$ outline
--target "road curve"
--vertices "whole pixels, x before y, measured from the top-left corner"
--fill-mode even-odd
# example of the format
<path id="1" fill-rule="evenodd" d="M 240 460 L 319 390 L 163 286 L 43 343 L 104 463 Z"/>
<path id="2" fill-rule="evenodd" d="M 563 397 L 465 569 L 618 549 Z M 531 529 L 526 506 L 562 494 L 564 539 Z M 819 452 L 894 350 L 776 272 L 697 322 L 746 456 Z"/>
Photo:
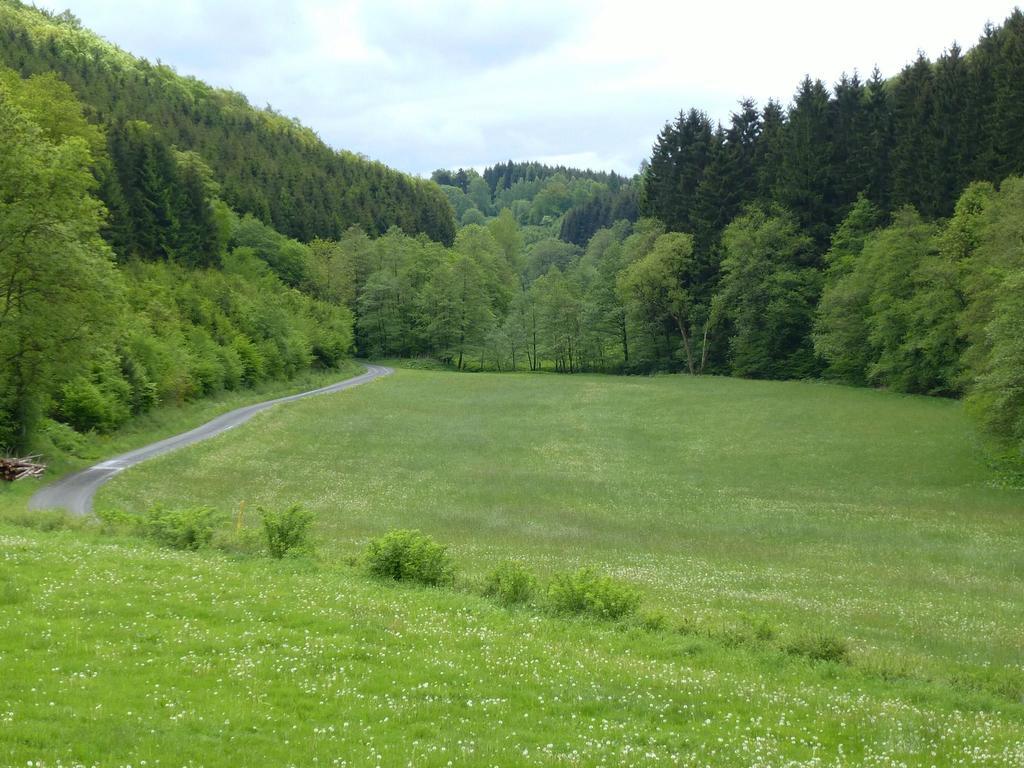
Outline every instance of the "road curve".
<path id="1" fill-rule="evenodd" d="M 93 466 L 67 476 L 39 490 L 30 499 L 29 508 L 33 510 L 63 508 L 75 515 L 85 515 L 91 511 L 93 498 L 100 486 L 125 469 L 162 454 L 215 436 L 242 424 L 257 413 L 277 405 L 314 396 L 342 391 L 393 373 L 393 369 L 382 366 L 368 365 L 366 373 L 322 388 L 246 406 L 226 413 L 195 429 L 160 441 L 101 462 Z"/>

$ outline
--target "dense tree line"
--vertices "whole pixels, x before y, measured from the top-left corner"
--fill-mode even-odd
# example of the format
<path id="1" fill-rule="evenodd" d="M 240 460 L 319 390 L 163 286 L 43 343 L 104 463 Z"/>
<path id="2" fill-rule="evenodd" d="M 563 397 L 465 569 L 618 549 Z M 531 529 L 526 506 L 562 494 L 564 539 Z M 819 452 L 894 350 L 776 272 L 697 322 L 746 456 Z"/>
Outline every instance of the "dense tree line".
<path id="1" fill-rule="evenodd" d="M 487 214 L 464 227 L 455 251 L 417 257 L 412 249 L 389 266 L 390 293 L 379 292 L 385 273 L 372 282 L 372 296 L 357 285 L 360 347 L 373 353 L 435 355 L 460 367 L 622 371 L 677 370 L 766 378 L 826 378 L 914 393 L 965 397 L 992 430 L 1019 442 L 1024 438 L 1021 271 L 1024 267 L 1024 197 L 1018 173 L 1024 172 L 1024 143 L 1008 140 L 1020 127 L 1009 124 L 1024 101 L 1024 78 L 1018 76 L 1024 49 L 1024 15 L 1016 11 L 1002 27 L 988 29 L 976 48 L 965 55 L 955 45 L 934 64 L 920 57 L 894 79 L 843 77 L 831 91 L 820 82 L 805 78 L 789 107 L 742 101 L 727 126 L 715 126 L 697 109 L 685 112 L 661 132 L 642 180 L 641 208 L 650 218 L 605 225 L 581 238 L 563 237 L 574 205 L 562 203 L 555 215 L 539 216 L 548 200 L 571 197 L 574 183 L 582 207 L 599 205 L 612 189 L 558 170 L 536 181 L 529 165 L 521 176 L 493 173 L 494 187 L 472 170 L 436 178 L 465 186 L 445 185 Z M 430 336 L 438 311 L 436 277 L 469 253 L 477 255 L 462 263 L 467 310 L 457 335 Z M 363 322 L 383 309 L 391 318 L 386 345 Z M 504 288 L 499 292 L 483 290 L 485 279 Z M 375 246 L 399 252 L 384 240 Z"/>
<path id="2" fill-rule="evenodd" d="M 468 194 L 469 185 L 475 174 L 485 181 L 492 197 L 501 191 L 511 189 L 514 184 L 521 181 L 543 181 L 558 174 L 567 179 L 586 179 L 597 182 L 615 191 L 629 183 L 628 178 L 614 172 L 575 168 L 562 165 L 549 165 L 534 161 L 520 162 L 508 161 L 484 168 L 483 174 L 476 173 L 474 169 L 466 169 L 460 168 L 456 171 L 438 169 L 432 175 L 432 179 L 439 184 L 457 187 Z"/>
<path id="3" fill-rule="evenodd" d="M 70 87 L 51 73 L 23 79 L 10 70 L 0 70 L 0 249 L 0 447 L 20 451 L 47 438 L 70 447 L 75 430 L 109 430 L 162 402 L 180 402 L 270 379 L 285 378 L 311 366 L 331 367 L 352 351 L 354 321 L 328 247 L 320 240 L 307 246 L 280 234 L 250 215 L 239 217 L 218 196 L 208 168 L 194 153 L 174 151 L 148 124 L 136 121 L 112 126 L 107 134 L 89 122 Z M 98 197 L 110 200 L 110 214 Z"/>
<path id="4" fill-rule="evenodd" d="M 72 87 L 92 122 L 116 126 L 130 126 L 133 121 L 145 121 L 157 138 L 183 152 L 193 152 L 209 166 L 221 187 L 221 196 L 234 210 L 251 214 L 281 232 L 300 240 L 337 237 L 352 224 L 380 234 L 393 226 L 449 244 L 454 240 L 454 221 L 444 196 L 435 184 L 403 174 L 348 152 L 336 152 L 324 144 L 311 130 L 269 109 L 256 110 L 240 94 L 213 88 L 195 79 L 179 76 L 169 67 L 130 56 L 85 29 L 69 14 L 54 15 L 13 0 L 0 0 L 0 62 L 25 76 L 53 72 Z"/>
<path id="5" fill-rule="evenodd" d="M 856 74 L 842 77 L 830 91 L 822 81 L 804 78 L 788 110 L 771 101 L 760 110 L 751 100 L 742 102 L 727 126 L 714 126 L 706 114 L 694 109 L 684 112 L 660 132 L 644 179 L 643 214 L 661 219 L 673 231 L 692 232 L 704 248 L 713 250 L 725 225 L 748 203 L 777 203 L 790 210 L 823 251 L 830 235 L 861 194 L 886 213 L 910 204 L 928 219 L 951 215 L 960 193 L 973 180 L 997 181 L 1024 170 L 1024 98 L 1024 13 L 1017 10 L 999 27 L 988 27 L 975 48 L 965 55 L 955 43 L 934 63 L 921 55 L 894 78 L 885 81 L 876 70 L 866 83 Z"/>
<path id="6" fill-rule="evenodd" d="M 966 54 L 954 44 L 935 63 L 921 55 L 890 81 L 875 71 L 867 82 L 845 74 L 830 91 L 820 80 L 804 79 L 787 109 L 772 101 L 759 110 L 752 101 L 742 101 L 726 126 L 716 126 L 699 110 L 684 111 L 659 134 L 642 181 L 641 212 L 662 222 L 668 232 L 689 235 L 686 258 L 679 240 L 673 268 L 647 272 L 649 284 L 670 273 L 678 280 L 672 302 L 660 295 L 665 326 L 684 303 L 689 307 L 690 338 L 680 324 L 682 359 L 694 371 L 693 331 L 708 330 L 699 368 L 736 375 L 777 378 L 820 376 L 907 392 L 966 397 L 995 431 L 1021 441 L 1024 406 L 1018 394 L 1024 367 L 1021 345 L 1019 271 L 1024 265 L 1019 222 L 1024 221 L 1018 174 L 1024 173 L 1024 13 L 1016 9 L 1001 27 L 988 26 L 977 45 Z"/>
<path id="7" fill-rule="evenodd" d="M 434 172 L 432 177 L 446 194 L 461 225 L 482 224 L 507 208 L 518 223 L 541 228 L 567 242 L 582 247 L 598 229 L 609 226 L 619 220 L 635 221 L 639 214 L 638 188 L 634 182 L 613 172 L 601 172 L 535 163 L 508 163 L 485 168 L 482 175 L 474 169 L 453 171 L 441 169 Z"/>

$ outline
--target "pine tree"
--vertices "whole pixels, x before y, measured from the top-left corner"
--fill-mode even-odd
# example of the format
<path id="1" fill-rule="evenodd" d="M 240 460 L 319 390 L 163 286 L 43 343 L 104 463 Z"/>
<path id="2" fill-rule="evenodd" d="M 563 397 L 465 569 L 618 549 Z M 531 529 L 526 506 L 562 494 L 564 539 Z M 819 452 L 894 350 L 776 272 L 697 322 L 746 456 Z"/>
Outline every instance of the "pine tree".
<path id="1" fill-rule="evenodd" d="M 780 175 L 775 191 L 776 199 L 796 215 L 798 220 L 819 246 L 823 249 L 835 224 L 840 208 L 834 194 L 832 160 L 833 145 L 830 129 L 830 108 L 828 91 L 820 80 L 813 81 L 807 76 L 798 90 L 788 116 Z"/>
<path id="2" fill-rule="evenodd" d="M 865 151 L 867 155 L 868 165 L 865 193 L 868 199 L 883 210 L 889 210 L 891 203 L 891 164 L 890 160 L 892 129 L 890 108 L 885 82 L 876 66 L 866 87 L 865 117 L 866 143 Z"/>
<path id="3" fill-rule="evenodd" d="M 936 62 L 934 84 L 934 104 L 929 131 L 935 138 L 935 214 L 943 216 L 951 215 L 959 194 L 970 180 L 968 167 L 970 162 L 967 148 L 971 139 L 971 131 L 967 122 L 970 82 L 967 66 L 959 47 L 955 44 Z"/>
<path id="4" fill-rule="evenodd" d="M 895 81 L 892 92 L 893 137 L 892 164 L 892 204 L 897 207 L 911 205 L 927 216 L 937 216 L 942 207 L 937 192 L 939 155 L 934 131 L 936 124 L 943 116 L 935 116 L 934 75 L 931 63 L 921 54 L 913 64 L 907 66 Z"/>
<path id="5" fill-rule="evenodd" d="M 661 219 L 670 230 L 688 232 L 693 231 L 692 213 L 697 190 L 713 151 L 715 140 L 711 122 L 705 113 L 692 109 L 688 113 L 680 115 L 674 124 L 666 125 L 659 135 L 644 182 L 645 196 L 641 206 L 641 213 Z"/>
<path id="6" fill-rule="evenodd" d="M 871 164 L 870 130 L 868 121 L 867 92 L 856 71 L 851 78 L 844 73 L 834 88 L 834 98 L 832 102 L 832 160 L 834 179 L 833 185 L 836 202 L 843 211 L 856 200 L 857 195 L 867 190 L 870 182 Z"/>
<path id="7" fill-rule="evenodd" d="M 1024 173 L 1024 13 L 1017 7 L 998 32 L 999 56 L 998 65 L 995 71 L 994 95 L 995 99 L 993 119 L 994 120 L 996 160 L 993 170 L 995 179 L 1002 179 L 1010 174 Z"/>

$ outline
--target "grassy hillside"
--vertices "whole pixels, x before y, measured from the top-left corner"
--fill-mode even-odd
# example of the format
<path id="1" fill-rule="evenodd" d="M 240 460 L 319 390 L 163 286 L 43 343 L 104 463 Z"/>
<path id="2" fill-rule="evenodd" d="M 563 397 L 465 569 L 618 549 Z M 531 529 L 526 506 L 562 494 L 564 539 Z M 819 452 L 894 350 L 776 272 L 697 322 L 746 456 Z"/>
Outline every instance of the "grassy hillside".
<path id="1" fill-rule="evenodd" d="M 319 558 L 275 561 L 211 552 L 181 553 L 87 529 L 46 534 L 0 524 L 0 763 L 15 765 L 252 765 L 413 765 L 1018 766 L 1024 758 L 1020 515 L 1024 493 L 996 488 L 958 403 L 831 386 L 718 379 L 518 376 L 402 370 L 367 387 L 274 409 L 222 437 L 125 472 L 102 492 L 97 506 L 142 511 L 153 503 L 210 503 L 228 515 L 239 505 L 305 503 L 317 513 Z M 614 624 L 557 618 L 536 606 L 507 610 L 479 596 L 478 577 L 509 556 L 541 575 L 590 564 L 643 590 L 648 619 Z M 370 536 L 396 526 L 417 526 L 448 543 L 460 571 L 453 589 L 388 586 L 367 576 L 354 558 Z M 846 661 L 815 661 L 792 649 L 802 638 L 838 637 L 852 648 Z"/>
<path id="2" fill-rule="evenodd" d="M 653 606 L 708 631 L 726 635 L 763 620 L 782 638 L 813 629 L 849 638 L 861 665 L 891 674 L 983 678 L 1012 688 L 1024 673 L 1021 509 L 1024 493 L 995 488 L 969 423 L 958 403 L 823 385 L 718 379 L 467 375 L 401 370 L 395 376 L 364 389 L 268 414 L 220 439 L 127 472 L 100 493 L 98 506 L 140 511 L 157 501 L 171 505 L 208 504 L 229 513 L 242 501 L 273 507 L 300 501 L 316 513 L 325 556 L 337 560 L 356 553 L 368 537 L 393 527 L 417 527 L 452 545 L 467 574 L 482 575 L 498 558 L 515 557 L 541 573 L 591 563 L 641 586 Z"/>
<path id="3" fill-rule="evenodd" d="M 452 592 L 383 586 L 347 570 L 317 569 L 302 563 L 234 560 L 68 536 L 0 530 L 0 764 L 15 765 L 337 766 L 643 765 L 786 766 L 1019 766 L 1024 756 L 1021 707 L 910 680 L 887 682 L 841 665 L 819 664 L 670 631 L 610 628 L 501 609 L 484 600 Z"/>

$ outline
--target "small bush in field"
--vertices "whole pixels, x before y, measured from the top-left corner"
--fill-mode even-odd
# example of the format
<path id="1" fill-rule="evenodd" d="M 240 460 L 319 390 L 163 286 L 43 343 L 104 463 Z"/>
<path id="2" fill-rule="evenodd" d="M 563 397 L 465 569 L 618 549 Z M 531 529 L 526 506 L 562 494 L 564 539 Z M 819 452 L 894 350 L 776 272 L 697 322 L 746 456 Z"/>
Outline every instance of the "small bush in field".
<path id="1" fill-rule="evenodd" d="M 197 550 L 210 544 L 216 523 L 216 512 L 208 507 L 198 507 L 182 509 L 168 509 L 160 505 L 150 508 L 143 520 L 141 526 L 145 535 L 162 545 L 177 549 L 188 550 Z"/>
<path id="2" fill-rule="evenodd" d="M 548 602 L 554 613 L 565 614 L 588 615 L 603 619 L 614 620 L 624 618 L 636 613 L 641 601 L 641 594 L 632 587 L 615 581 L 609 577 L 598 575 L 593 568 L 581 568 L 577 572 L 558 575 L 552 581 L 548 590 Z"/>
<path id="3" fill-rule="evenodd" d="M 394 530 L 370 542 L 364 553 L 364 562 L 371 575 L 388 580 L 414 582 L 433 586 L 451 582 L 454 570 L 445 547 L 439 544 L 431 537 L 417 530 Z"/>
<path id="4" fill-rule="evenodd" d="M 265 540 L 268 550 L 272 557 L 283 559 L 286 555 L 309 551 L 311 547 L 310 534 L 314 517 L 311 512 L 296 504 L 280 511 L 268 511 L 260 509 Z"/>
<path id="5" fill-rule="evenodd" d="M 133 533 L 137 532 L 142 522 L 138 516 L 118 509 L 105 508 L 94 511 L 95 517 L 99 524 L 99 533 L 108 534 Z"/>
<path id="6" fill-rule="evenodd" d="M 62 452 L 78 457 L 87 458 L 90 452 L 85 437 L 69 425 L 46 418 L 42 423 L 41 431 L 54 447 Z"/>
<path id="7" fill-rule="evenodd" d="M 484 594 L 507 606 L 528 603 L 533 597 L 537 588 L 537 578 L 520 564 L 513 561 L 509 561 L 500 565 L 490 573 L 485 584 Z"/>
<path id="8" fill-rule="evenodd" d="M 815 661 L 826 661 L 838 663 L 848 663 L 850 658 L 850 648 L 848 643 L 845 639 L 835 636 L 819 634 L 800 638 L 789 643 L 785 648 L 786 652 L 792 655 L 803 656 Z"/>

